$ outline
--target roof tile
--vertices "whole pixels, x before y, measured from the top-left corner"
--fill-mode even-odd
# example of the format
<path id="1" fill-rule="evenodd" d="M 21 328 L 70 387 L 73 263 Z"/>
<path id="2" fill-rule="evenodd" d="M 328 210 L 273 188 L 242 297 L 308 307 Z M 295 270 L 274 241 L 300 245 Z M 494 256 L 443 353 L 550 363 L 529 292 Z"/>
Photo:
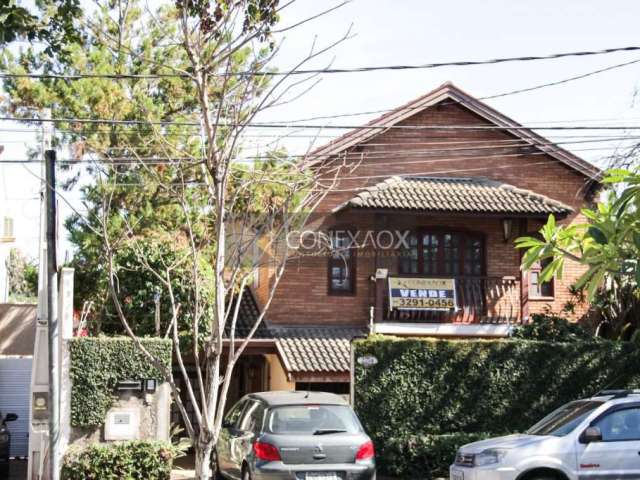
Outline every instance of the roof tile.
<path id="1" fill-rule="evenodd" d="M 370 187 L 339 207 L 338 210 L 348 207 L 357 208 L 407 210 L 437 212 L 483 213 L 522 214 L 544 215 L 551 214 L 565 215 L 573 211 L 570 206 L 540 194 L 504 183 L 479 177 L 450 178 L 434 177 L 400 177 L 396 176 Z"/>

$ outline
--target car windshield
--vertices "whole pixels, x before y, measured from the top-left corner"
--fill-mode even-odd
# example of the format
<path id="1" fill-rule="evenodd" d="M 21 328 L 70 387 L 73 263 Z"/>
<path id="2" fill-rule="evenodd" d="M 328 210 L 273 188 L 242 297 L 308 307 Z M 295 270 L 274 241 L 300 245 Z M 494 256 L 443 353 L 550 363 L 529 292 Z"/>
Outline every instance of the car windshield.
<path id="1" fill-rule="evenodd" d="M 362 431 L 359 421 L 350 407 L 343 405 L 296 405 L 276 407 L 270 411 L 267 422 L 267 428 L 269 432 L 279 434 L 294 434 L 327 435 L 341 433 L 358 433 Z"/>
<path id="2" fill-rule="evenodd" d="M 594 410 L 603 403 L 599 401 L 585 401 L 572 402 L 565 405 L 556 410 L 531 427 L 526 433 L 530 435 L 551 435 L 560 437 L 568 434 L 572 431 Z"/>

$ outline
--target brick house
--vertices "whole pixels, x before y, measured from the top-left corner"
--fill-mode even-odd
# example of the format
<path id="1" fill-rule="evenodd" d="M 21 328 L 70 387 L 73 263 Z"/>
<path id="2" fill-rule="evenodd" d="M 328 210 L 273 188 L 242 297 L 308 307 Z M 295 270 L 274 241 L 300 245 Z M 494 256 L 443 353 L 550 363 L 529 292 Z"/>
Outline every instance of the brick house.
<path id="1" fill-rule="evenodd" d="M 520 272 L 520 254 L 512 245 L 517 236 L 536 233 L 551 213 L 562 223 L 584 222 L 579 210 L 591 201 L 601 173 L 596 167 L 519 124 L 449 83 L 335 140 L 313 152 L 319 162 L 342 162 L 351 167 L 319 207 L 313 227 L 327 233 L 338 254 L 299 257 L 290 262 L 262 327 L 245 361 L 249 369 L 239 368 L 239 376 L 253 376 L 238 390 L 308 388 L 347 393 L 349 374 L 349 341 L 356 335 L 370 333 L 456 337 L 506 337 L 513 325 L 527 321 L 532 313 L 549 309 L 558 313 L 573 298 L 569 288 L 582 271 L 582 266 L 568 261 L 562 280 L 540 283 L 539 268 Z M 264 303 L 270 278 L 268 268 L 264 268 L 250 298 L 257 310 Z M 381 232 L 390 232 L 385 247 L 349 242 L 357 235 L 375 237 Z M 579 320 L 586 308 L 578 304 L 572 317 Z"/>

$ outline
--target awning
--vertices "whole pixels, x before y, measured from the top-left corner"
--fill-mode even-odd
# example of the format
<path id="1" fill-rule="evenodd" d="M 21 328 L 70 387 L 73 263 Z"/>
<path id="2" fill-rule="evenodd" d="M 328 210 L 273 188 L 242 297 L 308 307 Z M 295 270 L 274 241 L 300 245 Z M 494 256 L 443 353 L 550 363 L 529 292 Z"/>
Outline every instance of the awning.
<path id="1" fill-rule="evenodd" d="M 342 380 L 350 373 L 350 344 L 352 339 L 365 334 L 364 329 L 353 327 L 272 327 L 271 331 L 276 339 L 276 348 L 286 371 L 294 377 L 317 375 L 329 377 L 339 375 Z"/>
<path id="2" fill-rule="evenodd" d="M 572 207 L 543 195 L 505 183 L 478 177 L 451 178 L 433 177 L 401 177 L 395 176 L 365 190 L 338 207 L 336 211 L 348 208 L 357 209 L 408 211 L 440 213 L 500 214 L 514 216 L 538 216 L 545 217 L 550 214 L 565 216 L 573 211 Z"/>

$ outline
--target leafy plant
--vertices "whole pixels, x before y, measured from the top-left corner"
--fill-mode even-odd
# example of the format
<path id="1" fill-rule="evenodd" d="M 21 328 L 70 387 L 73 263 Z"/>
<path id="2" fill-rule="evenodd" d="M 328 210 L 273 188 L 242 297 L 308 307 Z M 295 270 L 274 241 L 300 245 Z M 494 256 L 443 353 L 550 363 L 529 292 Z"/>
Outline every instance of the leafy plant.
<path id="1" fill-rule="evenodd" d="M 561 279 L 566 259 L 583 264 L 587 268 L 576 284 L 576 288 L 586 290 L 588 301 L 594 301 L 600 296 L 601 315 L 610 323 L 615 333 L 620 334 L 627 324 L 637 327 L 638 286 L 640 282 L 640 175 L 637 171 L 621 170 L 610 170 L 602 181 L 611 187 L 605 200 L 592 209 L 585 208 L 580 211 L 589 222 L 584 224 L 558 225 L 552 214 L 540 231 L 542 238 L 524 237 L 516 239 L 516 248 L 526 249 L 521 268 L 528 269 L 538 261 L 549 258 L 553 259 L 541 272 L 541 281 L 549 281 L 554 275 Z"/>
<path id="2" fill-rule="evenodd" d="M 543 314 L 532 314 L 530 323 L 518 326 L 514 329 L 513 338 L 558 342 L 572 342 L 588 340 L 594 338 L 587 330 L 577 323 L 570 321 L 563 317 L 558 316 L 552 313 L 547 313 Z"/>
<path id="3" fill-rule="evenodd" d="M 9 295 L 11 300 L 15 302 L 34 302 L 37 300 L 38 286 L 38 267 L 36 262 L 27 258 L 17 248 L 12 248 L 9 252 L 9 256 L 7 264 Z"/>
<path id="4" fill-rule="evenodd" d="M 109 444 L 93 444 L 83 447 L 72 446 L 64 457 L 61 474 L 62 480 L 170 480 L 173 461 L 179 454 L 171 444 L 155 441 L 129 441 Z"/>
<path id="5" fill-rule="evenodd" d="M 76 337 L 69 342 L 71 366 L 70 375 L 72 383 L 71 398 L 71 425 L 77 427 L 99 426 L 104 423 L 106 413 L 113 404 L 116 384 L 119 380 L 154 378 L 163 381 L 163 376 L 136 347 L 131 339 L 124 337 Z M 170 369 L 171 364 L 172 344 L 170 340 L 155 338 L 146 338 L 140 340 L 146 348 L 163 361 L 164 365 Z"/>
<path id="6" fill-rule="evenodd" d="M 371 354 L 378 359 L 377 365 L 365 367 L 355 362 L 355 410 L 376 445 L 382 471 L 391 474 L 401 472 L 409 478 L 428 478 L 429 472 L 443 472 L 452 460 L 453 444 L 466 443 L 466 439 L 453 437 L 445 453 L 437 453 L 434 436 L 451 434 L 493 436 L 524 431 L 555 408 L 569 401 L 590 396 L 604 388 L 640 387 L 640 348 L 629 342 L 591 341 L 557 342 L 518 340 L 486 340 L 478 341 L 418 339 L 400 339 L 389 337 L 372 337 L 354 342 L 355 358 Z M 423 477 L 410 473 L 410 468 L 421 469 L 419 464 L 410 466 L 412 455 L 425 460 Z M 411 453 L 407 460 L 399 453 L 411 445 L 410 440 L 415 443 L 418 453 Z"/>
<path id="7" fill-rule="evenodd" d="M 458 432 L 440 435 L 411 435 L 404 437 L 395 437 L 388 439 L 376 446 L 377 467 L 395 477 L 417 479 L 428 479 L 448 476 L 448 467 L 455 457 L 458 448 L 465 444 L 488 438 L 491 434 L 483 433 L 465 433 Z"/>

